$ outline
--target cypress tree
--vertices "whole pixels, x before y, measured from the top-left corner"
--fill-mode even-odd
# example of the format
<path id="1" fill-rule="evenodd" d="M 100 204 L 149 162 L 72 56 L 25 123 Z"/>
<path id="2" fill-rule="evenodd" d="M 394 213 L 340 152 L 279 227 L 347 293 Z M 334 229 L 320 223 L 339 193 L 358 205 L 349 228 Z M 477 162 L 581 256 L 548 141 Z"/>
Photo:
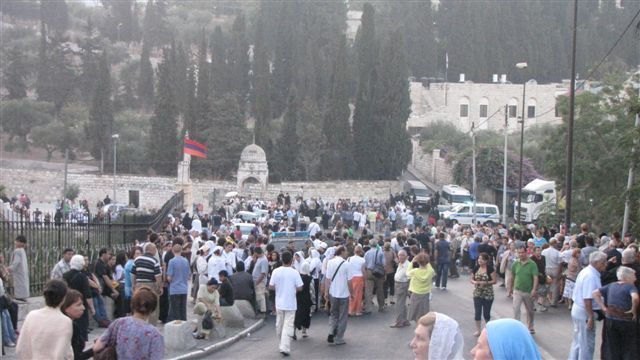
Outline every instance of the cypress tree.
<path id="1" fill-rule="evenodd" d="M 204 138 L 204 133 L 211 125 L 209 121 L 210 99 L 209 66 L 207 48 L 207 40 L 203 30 L 198 57 L 198 69 L 196 91 L 196 118 L 195 127 L 190 134 L 191 138 L 202 141 Z"/>
<path id="2" fill-rule="evenodd" d="M 158 173 L 164 175 L 171 175 L 175 173 L 179 147 L 177 133 L 177 120 L 178 112 L 172 88 L 173 84 L 169 56 L 166 52 L 163 61 L 158 67 L 158 91 L 155 100 L 154 114 L 150 120 L 151 127 L 148 147 L 149 161 L 152 168 Z"/>
<path id="3" fill-rule="evenodd" d="M 301 102 L 296 96 L 297 92 L 294 85 L 292 89 L 290 98 L 287 105 L 287 110 L 284 116 L 284 122 L 281 131 L 281 135 L 278 141 L 277 146 L 283 150 L 277 152 L 277 160 L 276 169 L 283 180 L 295 180 L 299 178 L 300 174 L 296 151 L 299 147 L 299 142 L 297 129 L 299 121 Z"/>
<path id="4" fill-rule="evenodd" d="M 196 109 L 197 105 L 196 94 L 196 71 L 194 66 L 190 66 L 187 70 L 187 79 L 186 104 L 187 104 L 185 113 L 183 115 L 184 123 L 183 130 L 183 134 L 188 131 L 190 135 L 195 131 L 196 127 L 197 117 L 197 113 Z"/>
<path id="5" fill-rule="evenodd" d="M 256 144 L 262 147 L 267 154 L 268 158 L 271 153 L 267 146 L 270 144 L 270 122 L 272 118 L 271 99 L 271 84 L 270 61 L 268 52 L 266 48 L 263 33 L 263 23 L 259 18 L 256 27 L 253 69 L 253 113 L 255 120 L 254 131 Z"/>
<path id="6" fill-rule="evenodd" d="M 294 57 L 297 36 L 295 23 L 298 17 L 297 6 L 300 5 L 295 2 L 283 2 L 279 6 L 279 17 L 276 32 L 276 37 L 273 66 L 273 79 L 272 83 L 273 95 L 272 109 L 274 117 L 278 117 L 285 111 L 289 98 L 289 88 L 294 77 L 294 66 L 295 62 Z"/>
<path id="7" fill-rule="evenodd" d="M 69 56 L 73 51 L 67 47 L 69 46 L 61 42 L 58 37 L 47 38 L 44 24 L 40 23 L 42 28 L 41 45 L 39 53 L 38 76 L 36 82 L 36 91 L 38 95 L 38 100 L 43 101 L 54 102 L 54 114 L 57 116 L 66 102 L 73 92 L 76 80 L 76 69 Z"/>
<path id="8" fill-rule="evenodd" d="M 41 20 L 48 26 L 48 29 L 53 30 L 60 34 L 67 30 L 69 23 L 69 19 L 68 8 L 65 0 L 49 0 L 45 1 L 40 1 Z"/>
<path id="9" fill-rule="evenodd" d="M 228 53 L 227 44 L 224 34 L 220 26 L 216 26 L 210 42 L 211 52 L 211 65 L 210 82 L 213 96 L 220 98 L 225 94 L 232 91 L 232 78 L 231 69 L 227 62 Z"/>
<path id="10" fill-rule="evenodd" d="M 411 102 L 409 94 L 408 71 L 401 31 L 396 30 L 387 37 L 381 49 L 373 98 L 372 102 L 371 123 L 375 125 L 378 136 L 372 140 L 372 146 L 368 155 L 373 161 L 368 164 L 371 170 L 370 179 L 395 179 L 405 167 L 411 157 L 411 144 L 406 128 L 406 123 L 410 113 Z"/>
<path id="11" fill-rule="evenodd" d="M 174 79 L 174 85 L 175 97 L 180 113 L 184 115 L 187 112 L 188 86 L 187 82 L 189 62 L 187 55 L 182 42 L 179 42 L 175 51 L 172 51 L 172 56 L 175 56 L 172 60 Z"/>
<path id="12" fill-rule="evenodd" d="M 145 42 L 143 44 L 140 62 L 140 71 L 138 85 L 138 96 L 144 108 L 148 109 L 152 107 L 154 102 L 154 77 L 152 65 L 149 58 L 150 45 Z"/>
<path id="13" fill-rule="evenodd" d="M 232 174 L 236 170 L 242 149 L 250 142 L 250 137 L 245 125 L 244 117 L 236 98 L 233 94 L 229 93 L 219 98 L 214 98 L 210 106 L 211 110 L 208 116 L 208 121 L 211 125 L 204 133 L 208 150 L 208 162 L 211 173 L 214 178 L 225 178 Z"/>
<path id="14" fill-rule="evenodd" d="M 246 34 L 245 16 L 241 14 L 235 18 L 231 32 L 231 46 L 229 50 L 228 62 L 230 69 L 230 73 L 233 80 L 231 83 L 233 92 L 235 92 L 240 108 L 244 110 L 244 105 L 247 99 L 247 95 L 249 91 L 249 72 L 250 68 L 249 57 L 249 45 Z"/>
<path id="15" fill-rule="evenodd" d="M 366 3 L 363 8 L 363 14 L 361 24 L 357 34 L 355 43 L 358 68 L 358 86 L 353 123 L 353 137 L 354 149 L 353 156 L 356 167 L 355 177 L 368 179 L 375 176 L 372 166 L 371 153 L 373 148 L 381 146 L 376 141 L 380 136 L 380 130 L 372 121 L 372 100 L 376 77 L 377 45 L 375 35 L 375 10 L 370 4 Z"/>
<path id="16" fill-rule="evenodd" d="M 89 114 L 89 121 L 85 127 L 85 133 L 88 139 L 91 139 L 90 144 L 91 145 L 90 152 L 95 159 L 100 159 L 102 151 L 107 159 L 112 154 L 108 151 L 113 131 L 113 126 L 114 120 L 112 112 L 111 95 L 112 90 L 111 85 L 110 66 L 106 52 L 105 50 L 99 60 L 96 86 Z"/>
<path id="17" fill-rule="evenodd" d="M 7 99 L 12 100 L 25 98 L 27 94 L 26 92 L 27 88 L 25 82 L 25 80 L 28 75 L 28 69 L 25 63 L 25 58 L 20 48 L 16 46 L 10 49 L 7 54 L 7 63 L 4 69 L 4 85 L 9 93 Z"/>
<path id="18" fill-rule="evenodd" d="M 323 132 L 326 139 L 326 148 L 324 156 L 322 156 L 322 168 L 327 171 L 328 178 L 335 179 L 344 179 L 349 178 L 351 174 L 350 170 L 353 165 L 353 140 L 349 120 L 351 112 L 349 105 L 349 88 L 347 72 L 346 45 L 345 37 L 341 36 L 338 51 L 333 67 L 333 72 L 331 78 L 331 87 L 324 117 L 323 128 Z"/>
<path id="19" fill-rule="evenodd" d="M 81 69 L 81 74 L 79 80 L 79 87 L 82 99 L 89 104 L 92 100 L 96 85 L 95 78 L 97 71 L 97 66 L 98 60 L 96 56 L 96 53 L 99 48 L 97 32 L 91 17 L 89 17 L 87 21 L 87 25 L 85 29 L 85 39 L 80 43 L 82 64 Z"/>

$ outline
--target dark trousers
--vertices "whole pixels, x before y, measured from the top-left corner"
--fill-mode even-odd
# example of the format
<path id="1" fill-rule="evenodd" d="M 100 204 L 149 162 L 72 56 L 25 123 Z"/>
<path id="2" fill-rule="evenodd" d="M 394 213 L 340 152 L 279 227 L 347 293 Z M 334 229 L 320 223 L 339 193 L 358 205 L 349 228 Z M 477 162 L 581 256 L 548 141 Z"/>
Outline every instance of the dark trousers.
<path id="1" fill-rule="evenodd" d="M 317 279 L 313 279 L 313 281 L 315 292 L 315 297 L 314 301 L 315 307 L 315 311 L 318 311 L 318 309 L 320 306 L 319 300 L 320 290 L 319 285 L 320 283 L 319 278 Z"/>
<path id="2" fill-rule="evenodd" d="M 168 319 L 169 305 L 169 294 L 168 287 L 164 287 L 162 295 L 159 298 L 159 315 L 158 319 L 163 323 L 166 323 Z"/>
<path id="3" fill-rule="evenodd" d="M 456 261 L 459 256 L 457 255 L 452 258 L 450 268 L 450 276 L 455 277 L 459 277 L 458 269 L 457 266 Z"/>
<path id="4" fill-rule="evenodd" d="M 486 323 L 490 321 L 490 316 L 493 299 L 487 299 L 475 297 L 473 299 L 474 303 L 475 315 L 474 317 L 475 321 L 481 321 L 482 317 L 484 317 Z"/>
<path id="5" fill-rule="evenodd" d="M 437 264 L 437 268 L 436 283 L 435 287 L 439 287 L 441 286 L 446 288 L 450 263 L 449 262 L 445 262 L 445 263 L 439 261 Z"/>
<path id="6" fill-rule="evenodd" d="M 175 320 L 180 320 L 187 321 L 186 307 L 187 309 L 187 294 L 178 294 L 174 295 L 169 295 L 169 306 L 167 322 Z"/>
<path id="7" fill-rule="evenodd" d="M 616 360 L 620 359 L 625 360 L 635 360 L 640 359 L 640 348 L 638 348 L 638 338 L 640 335 L 638 332 L 638 322 L 614 320 L 607 318 L 603 325 L 603 337 L 602 358 L 606 360 Z"/>
<path id="8" fill-rule="evenodd" d="M 389 273 L 385 275 L 384 290 L 384 295 L 385 299 L 386 299 L 388 295 L 394 296 L 394 292 L 395 282 L 394 277 L 395 273 Z"/>

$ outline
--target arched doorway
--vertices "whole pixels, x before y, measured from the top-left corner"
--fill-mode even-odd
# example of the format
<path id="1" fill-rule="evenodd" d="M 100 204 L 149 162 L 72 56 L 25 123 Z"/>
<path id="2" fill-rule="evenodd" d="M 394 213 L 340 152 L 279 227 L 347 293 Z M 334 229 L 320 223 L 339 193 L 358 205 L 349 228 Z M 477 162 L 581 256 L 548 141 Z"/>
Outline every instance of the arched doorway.
<path id="1" fill-rule="evenodd" d="M 263 186 L 262 184 L 257 178 L 253 177 L 247 177 L 242 181 L 241 185 L 241 189 L 240 189 L 242 194 L 260 194 L 263 190 Z"/>

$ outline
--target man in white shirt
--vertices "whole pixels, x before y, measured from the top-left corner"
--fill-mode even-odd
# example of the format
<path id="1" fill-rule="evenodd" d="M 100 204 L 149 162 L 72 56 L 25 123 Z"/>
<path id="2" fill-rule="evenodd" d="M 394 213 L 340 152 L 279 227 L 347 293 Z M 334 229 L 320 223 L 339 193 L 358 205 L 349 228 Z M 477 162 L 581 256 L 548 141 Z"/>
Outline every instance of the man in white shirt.
<path id="1" fill-rule="evenodd" d="M 276 320 L 276 331 L 277 335 L 280 339 L 279 350 L 285 356 L 290 355 L 290 341 L 294 334 L 294 321 L 297 308 L 296 293 L 302 290 L 303 284 L 300 274 L 296 270 L 291 267 L 292 257 L 291 252 L 284 252 L 282 255 L 283 266 L 277 268 L 273 271 L 268 288 L 275 291 L 275 304 L 277 317 Z"/>
<path id="2" fill-rule="evenodd" d="M 395 311 L 396 319 L 394 324 L 390 325 L 390 327 L 395 328 L 405 327 L 411 325 L 407 318 L 407 313 L 406 300 L 408 296 L 409 280 L 406 274 L 406 272 L 411 264 L 408 260 L 407 254 L 405 250 L 400 250 L 398 253 L 398 265 L 394 276 L 395 284 L 395 292 L 396 298 Z"/>
<path id="3" fill-rule="evenodd" d="M 589 258 L 589 266 L 580 271 L 576 279 L 572 298 L 573 304 L 571 312 L 571 316 L 573 321 L 573 339 L 568 360 L 581 360 L 592 359 L 594 355 L 595 345 L 595 334 L 594 311 L 600 307 L 593 301 L 593 292 L 601 287 L 601 273 L 605 270 L 607 262 L 606 254 L 600 251 L 594 251 Z"/>
<path id="4" fill-rule="evenodd" d="M 557 305 L 559 288 L 559 282 L 561 278 L 562 274 L 562 258 L 560 252 L 557 250 L 558 242 L 556 238 L 552 238 L 549 243 L 549 247 L 541 252 L 542 255 L 545 259 L 546 268 L 545 271 L 547 275 L 551 277 L 552 281 L 550 288 L 552 296 L 551 301 L 551 307 L 556 307 Z"/>
<path id="5" fill-rule="evenodd" d="M 348 264 L 345 264 L 348 253 L 344 246 L 339 246 L 335 252 L 335 257 L 327 263 L 325 294 L 325 301 L 330 301 L 329 333 L 327 341 L 336 345 L 342 345 L 347 343 L 343 340 L 347 325 L 349 306 L 349 300 L 353 293 L 352 282 L 353 274 L 350 270 Z"/>

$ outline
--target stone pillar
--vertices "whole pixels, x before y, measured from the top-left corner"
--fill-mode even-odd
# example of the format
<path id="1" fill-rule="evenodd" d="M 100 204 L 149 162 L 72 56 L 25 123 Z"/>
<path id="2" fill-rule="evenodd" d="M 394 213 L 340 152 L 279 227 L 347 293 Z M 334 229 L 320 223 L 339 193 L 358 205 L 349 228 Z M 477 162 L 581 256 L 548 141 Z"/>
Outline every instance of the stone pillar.
<path id="1" fill-rule="evenodd" d="M 431 181 L 434 183 L 438 185 L 438 183 L 436 177 L 436 165 L 437 161 L 440 157 L 440 154 L 441 150 L 439 149 L 434 149 L 432 153 L 432 162 L 431 177 Z"/>
<path id="2" fill-rule="evenodd" d="M 192 215 L 193 209 L 193 189 L 192 184 L 190 178 L 190 160 L 191 156 L 188 154 L 183 154 L 183 161 L 178 163 L 176 187 L 177 191 L 184 191 L 184 200 L 183 205 L 188 212 Z"/>

